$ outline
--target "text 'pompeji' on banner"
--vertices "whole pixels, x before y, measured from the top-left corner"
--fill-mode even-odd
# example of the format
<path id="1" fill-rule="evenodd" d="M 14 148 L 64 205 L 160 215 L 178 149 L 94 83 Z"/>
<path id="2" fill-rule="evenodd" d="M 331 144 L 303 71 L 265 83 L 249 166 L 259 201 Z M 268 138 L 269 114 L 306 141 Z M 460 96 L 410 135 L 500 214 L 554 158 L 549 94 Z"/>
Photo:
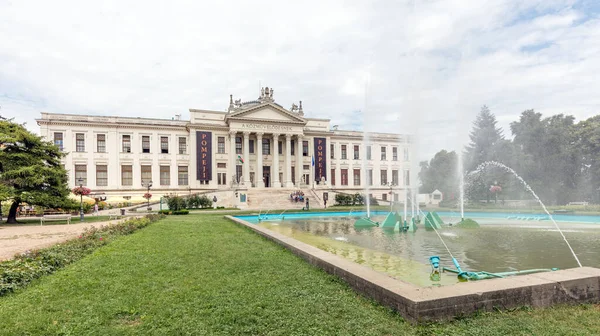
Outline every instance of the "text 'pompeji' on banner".
<path id="1" fill-rule="evenodd" d="M 212 178 L 212 132 L 197 131 L 196 134 L 197 153 L 196 151 L 197 159 L 197 180 L 202 181 L 210 181 Z"/>
<path id="2" fill-rule="evenodd" d="M 315 171 L 314 176 L 316 181 L 320 181 L 323 179 L 327 180 L 327 168 L 326 164 L 327 152 L 326 138 L 314 138 L 314 143 Z"/>

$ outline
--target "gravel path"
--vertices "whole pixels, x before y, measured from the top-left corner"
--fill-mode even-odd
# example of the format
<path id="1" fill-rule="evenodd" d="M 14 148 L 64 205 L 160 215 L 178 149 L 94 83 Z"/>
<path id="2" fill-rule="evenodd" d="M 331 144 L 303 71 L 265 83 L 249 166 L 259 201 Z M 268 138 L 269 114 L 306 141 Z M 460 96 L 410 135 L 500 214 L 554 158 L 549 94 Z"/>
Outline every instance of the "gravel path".
<path id="1" fill-rule="evenodd" d="M 38 226 L 34 225 L 20 226 L 0 226 L 0 260 L 5 260 L 12 259 L 15 254 L 24 252 L 28 250 L 37 249 L 47 247 L 66 240 L 76 237 L 83 232 L 85 228 L 93 226 L 99 226 L 119 222 L 116 220 L 111 221 L 64 225 L 52 225 Z"/>

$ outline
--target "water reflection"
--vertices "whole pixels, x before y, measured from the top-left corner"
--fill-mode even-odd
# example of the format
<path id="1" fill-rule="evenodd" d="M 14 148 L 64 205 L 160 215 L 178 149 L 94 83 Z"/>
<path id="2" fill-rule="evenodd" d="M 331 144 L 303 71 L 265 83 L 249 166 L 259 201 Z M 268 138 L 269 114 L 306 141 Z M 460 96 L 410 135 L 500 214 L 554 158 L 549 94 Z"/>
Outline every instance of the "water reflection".
<path id="1" fill-rule="evenodd" d="M 427 259 L 433 255 L 440 255 L 442 266 L 451 266 L 450 258 L 435 233 L 426 231 L 421 227 L 416 233 L 400 233 L 387 229 L 376 228 L 358 229 L 354 228 L 354 220 L 346 218 L 313 218 L 288 220 L 277 222 L 264 222 L 259 225 L 281 233 L 358 263 L 369 266 L 376 270 L 417 285 L 426 286 L 439 284 L 430 279 L 430 267 Z M 496 272 L 537 268 L 568 268 L 577 267 L 576 262 L 558 233 L 548 227 L 525 225 L 521 227 L 487 223 L 478 229 L 461 229 L 454 227 L 447 227 L 439 231 L 451 251 L 465 269 L 476 271 L 481 270 Z M 569 228 L 569 224 L 562 224 L 567 230 L 569 240 L 584 266 L 600 267 L 600 246 L 597 242 L 600 238 L 600 230 L 592 226 L 576 226 L 576 229 Z M 457 283 L 456 277 L 446 273 L 441 276 L 441 285 Z M 384 217 L 373 220 L 381 221 Z"/>

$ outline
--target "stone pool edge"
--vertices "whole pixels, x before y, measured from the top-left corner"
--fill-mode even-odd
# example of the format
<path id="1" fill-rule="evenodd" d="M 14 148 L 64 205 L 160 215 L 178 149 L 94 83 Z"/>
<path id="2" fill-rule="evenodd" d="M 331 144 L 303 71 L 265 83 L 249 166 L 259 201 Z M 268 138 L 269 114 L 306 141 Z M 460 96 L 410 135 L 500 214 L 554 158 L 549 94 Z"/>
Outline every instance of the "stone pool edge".
<path id="1" fill-rule="evenodd" d="M 497 309 L 507 309 L 524 306 L 545 307 L 560 303 L 600 303 L 600 269 L 588 267 L 578 268 L 499 279 L 492 279 L 478 282 L 460 283 L 455 285 L 440 287 L 418 287 L 373 270 L 279 233 L 269 230 L 227 214 L 226 218 L 246 227 L 260 235 L 283 246 L 312 265 L 316 266 L 331 274 L 338 276 L 356 291 L 396 311 L 411 323 L 452 319 L 458 316 L 464 316 L 480 311 L 491 311 Z"/>

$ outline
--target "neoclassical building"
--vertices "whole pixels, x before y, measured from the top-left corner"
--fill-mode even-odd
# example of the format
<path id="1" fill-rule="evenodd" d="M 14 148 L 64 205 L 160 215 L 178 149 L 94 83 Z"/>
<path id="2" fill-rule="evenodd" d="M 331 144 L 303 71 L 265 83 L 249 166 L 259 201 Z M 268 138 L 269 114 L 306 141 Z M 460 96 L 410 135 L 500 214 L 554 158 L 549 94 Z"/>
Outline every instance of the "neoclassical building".
<path id="1" fill-rule="evenodd" d="M 73 186 L 82 184 L 107 197 L 122 197 L 126 199 L 143 196 L 148 181 L 152 181 L 152 194 L 184 194 L 208 190 L 218 191 L 245 189 L 299 189 L 312 188 L 355 192 L 369 187 L 375 197 L 386 199 L 392 184 L 395 198 L 413 185 L 414 174 L 411 170 L 412 148 L 410 137 L 398 134 L 370 133 L 367 142 L 362 132 L 338 130 L 328 119 L 306 117 L 301 101 L 287 109 L 275 102 L 273 89 L 264 87 L 256 100 L 245 102 L 230 96 L 227 111 L 189 109 L 190 120 L 181 120 L 180 115 L 170 119 L 62 114 L 43 112 L 37 121 L 42 135 L 68 153 L 62 161 L 69 172 L 69 184 Z"/>

